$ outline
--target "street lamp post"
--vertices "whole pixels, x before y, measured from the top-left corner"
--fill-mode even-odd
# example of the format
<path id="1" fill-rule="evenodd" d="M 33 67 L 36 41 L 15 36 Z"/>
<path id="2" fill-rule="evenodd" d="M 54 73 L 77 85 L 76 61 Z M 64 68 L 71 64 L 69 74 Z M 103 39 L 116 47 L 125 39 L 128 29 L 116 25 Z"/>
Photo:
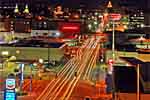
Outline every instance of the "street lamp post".
<path id="1" fill-rule="evenodd" d="M 115 20 L 112 20 L 113 27 L 111 28 L 113 29 L 112 32 L 112 61 L 115 61 Z M 115 83 L 114 80 L 115 82 L 114 77 L 114 70 L 112 70 L 112 90 L 113 100 L 116 100 L 115 91 Z M 113 69 L 113 65 L 112 63 L 112 67 Z"/>
<path id="2" fill-rule="evenodd" d="M 112 30 L 112 60 L 115 61 L 115 57 L 116 59 L 115 54 L 115 21 L 119 21 L 121 18 L 121 14 L 113 13 L 111 14 L 110 15 L 110 20 L 111 20 L 113 25 Z M 112 70 L 112 87 L 113 89 L 112 90 L 113 100 L 116 100 L 115 85 L 115 79 L 114 81 L 115 75 L 114 77 L 115 74 L 113 68 Z M 112 68 L 114 64 L 115 63 L 113 63 Z"/>
<path id="3" fill-rule="evenodd" d="M 41 57 L 39 60 L 40 66 L 41 67 L 43 66 L 44 61 Z M 40 69 L 38 75 L 41 81 L 42 77 L 41 72 L 41 68 Z"/>
<path id="4" fill-rule="evenodd" d="M 137 100 L 140 100 L 140 82 L 139 84 L 140 80 L 140 64 L 138 64 L 137 67 Z"/>
<path id="5" fill-rule="evenodd" d="M 41 57 L 39 60 L 39 63 L 43 64 L 44 62 L 44 61 Z"/>
<path id="6" fill-rule="evenodd" d="M 115 21 L 113 19 L 112 23 L 113 21 L 113 25 L 112 38 L 112 58 L 114 62 L 115 58 Z"/>
<path id="7" fill-rule="evenodd" d="M 112 30 L 112 57 L 114 61 L 115 59 L 115 21 L 119 21 L 121 18 L 121 14 L 113 13 L 111 14 L 110 15 L 110 20 L 111 20 L 113 25 Z"/>

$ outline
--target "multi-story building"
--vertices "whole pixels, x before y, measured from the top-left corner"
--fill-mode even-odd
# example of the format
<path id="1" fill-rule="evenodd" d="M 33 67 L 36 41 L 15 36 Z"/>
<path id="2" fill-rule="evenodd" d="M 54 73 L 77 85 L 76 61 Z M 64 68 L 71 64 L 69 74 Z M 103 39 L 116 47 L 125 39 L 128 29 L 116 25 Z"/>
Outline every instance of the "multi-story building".
<path id="1" fill-rule="evenodd" d="M 6 27 L 5 28 L 6 31 L 25 32 L 31 32 L 31 21 L 32 17 L 30 16 L 34 16 L 33 17 L 37 15 L 43 16 L 47 16 L 49 8 L 48 10 L 48 6 L 49 4 L 48 0 L 24 0 L 26 1 L 22 0 L 0 0 L 0 15 L 3 17 L 0 19 L 6 19 L 3 22 L 4 26 L 8 26 Z M 9 20 L 6 20 L 7 19 Z"/>
<path id="2" fill-rule="evenodd" d="M 49 0 L 0 0 L 0 14 L 5 15 L 11 15 L 11 17 L 14 13 L 14 10 L 17 3 L 18 7 L 18 8 L 20 12 L 20 13 L 24 13 L 23 12 L 25 8 L 27 4 L 28 5 L 30 12 L 30 13 L 42 15 L 46 15 L 48 14 Z"/>
<path id="3" fill-rule="evenodd" d="M 138 28 L 142 28 L 144 24 L 144 11 L 142 10 L 136 10 L 133 12 L 129 13 L 129 28 L 132 29 Z"/>
<path id="4" fill-rule="evenodd" d="M 148 36 L 150 39 L 150 0 L 145 0 L 144 12 L 145 22 L 144 20 L 145 29 L 144 27 L 145 32 L 145 34 L 146 32 Z"/>
<path id="5" fill-rule="evenodd" d="M 0 0 L 0 13 L 3 15 L 7 15 L 5 16 L 10 15 L 11 17 L 14 13 L 14 10 L 17 3 L 18 5 L 19 11 L 22 12 L 24 11 L 25 7 L 25 6 L 27 3 L 30 9 L 32 2 L 32 0 L 24 0 L 26 1 L 22 0 Z"/>

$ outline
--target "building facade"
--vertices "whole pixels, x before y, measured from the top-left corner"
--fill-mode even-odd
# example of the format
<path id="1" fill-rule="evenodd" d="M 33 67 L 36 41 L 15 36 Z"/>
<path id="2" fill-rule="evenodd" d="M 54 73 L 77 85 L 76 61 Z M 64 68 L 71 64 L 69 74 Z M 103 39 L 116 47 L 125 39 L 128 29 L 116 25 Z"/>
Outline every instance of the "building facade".
<path id="1" fill-rule="evenodd" d="M 145 9 L 145 16 L 144 14 L 145 20 L 144 25 L 145 23 L 145 28 L 144 29 L 146 34 L 149 34 L 148 37 L 150 37 L 150 4 L 150 0 L 145 0 L 145 6 L 144 11 Z"/>
<path id="2" fill-rule="evenodd" d="M 129 28 L 132 29 L 138 28 L 142 28 L 144 24 L 144 11 L 142 10 L 136 10 L 136 11 L 129 13 Z"/>
<path id="3" fill-rule="evenodd" d="M 30 13 L 44 15 L 46 15 L 48 10 L 49 0 L 0 0 L 0 14 L 3 15 L 7 15 L 5 16 L 9 15 L 11 16 L 13 15 L 16 4 L 18 5 L 19 12 L 22 13 L 23 13 L 24 9 L 25 9 L 26 5 L 28 5 Z"/>

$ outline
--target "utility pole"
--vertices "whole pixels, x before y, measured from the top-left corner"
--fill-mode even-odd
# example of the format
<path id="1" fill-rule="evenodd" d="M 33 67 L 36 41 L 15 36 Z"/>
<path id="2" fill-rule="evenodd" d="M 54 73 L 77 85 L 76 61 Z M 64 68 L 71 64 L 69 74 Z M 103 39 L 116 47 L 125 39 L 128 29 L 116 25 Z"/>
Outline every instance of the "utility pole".
<path id="1" fill-rule="evenodd" d="M 112 38 L 112 58 L 114 62 L 115 60 L 115 21 L 113 19 L 112 23 L 113 21 L 113 25 Z"/>
<path id="2" fill-rule="evenodd" d="M 121 18 L 121 14 L 114 13 L 110 15 L 110 20 L 111 20 L 113 25 L 112 30 L 112 58 L 113 62 L 115 61 L 116 61 L 115 50 L 115 21 L 119 21 Z M 114 62 L 112 66 L 112 87 L 113 89 L 112 90 L 113 100 L 116 100 L 116 96 L 115 89 L 116 91 L 115 86 L 115 74 L 113 68 L 114 70 L 113 66 L 114 68 Z"/>
<path id="3" fill-rule="evenodd" d="M 140 80 L 140 64 L 138 64 L 137 67 L 137 100 L 140 100 L 140 82 L 139 84 Z"/>

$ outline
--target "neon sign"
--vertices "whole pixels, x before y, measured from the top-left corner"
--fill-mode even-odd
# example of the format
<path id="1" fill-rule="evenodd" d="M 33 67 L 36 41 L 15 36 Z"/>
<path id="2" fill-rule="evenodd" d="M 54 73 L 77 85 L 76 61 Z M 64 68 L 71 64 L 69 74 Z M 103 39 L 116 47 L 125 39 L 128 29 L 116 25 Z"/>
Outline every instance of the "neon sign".
<path id="1" fill-rule="evenodd" d="M 136 45 L 137 48 L 144 49 L 150 49 L 150 45 L 146 45 L 142 44 L 144 45 Z"/>
<path id="2" fill-rule="evenodd" d="M 79 28 L 80 27 L 72 26 L 65 26 L 61 28 L 64 30 L 78 30 Z"/>
<path id="3" fill-rule="evenodd" d="M 121 14 L 113 13 L 109 15 L 111 20 L 112 20 L 116 21 L 121 19 L 122 15 L 121 17 Z"/>
<path id="4" fill-rule="evenodd" d="M 59 25 L 59 31 L 63 33 L 70 33 L 68 34 L 75 33 L 80 33 L 80 23 L 76 23 L 66 22 L 60 22 Z"/>

